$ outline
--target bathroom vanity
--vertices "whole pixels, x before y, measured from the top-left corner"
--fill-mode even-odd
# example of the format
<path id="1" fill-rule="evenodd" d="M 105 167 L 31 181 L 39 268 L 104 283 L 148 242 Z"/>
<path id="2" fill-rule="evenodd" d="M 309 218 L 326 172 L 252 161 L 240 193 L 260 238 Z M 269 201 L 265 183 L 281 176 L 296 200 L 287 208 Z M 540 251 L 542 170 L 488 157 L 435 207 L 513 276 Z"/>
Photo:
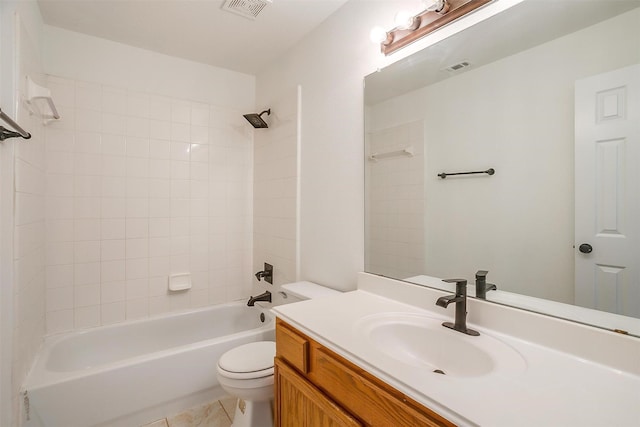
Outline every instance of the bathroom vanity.
<path id="1" fill-rule="evenodd" d="M 547 425 L 570 426 L 640 425 L 640 345 L 637 338 L 477 300 L 469 300 L 469 323 L 481 336 L 470 336 L 442 327 L 441 322 L 453 320 L 453 308 L 436 307 L 435 302 L 444 292 L 361 272 L 357 290 L 331 297 L 274 307 L 278 320 L 276 332 L 275 413 L 276 426 L 314 425 L 381 426 L 536 426 Z"/>
<path id="2" fill-rule="evenodd" d="M 339 425 L 352 426 L 375 425 L 397 425 L 438 427 L 455 425 L 434 412 L 302 333 L 279 318 L 276 327 L 275 397 L 276 404 L 275 426 L 298 426 L 303 425 L 322 426 Z"/>

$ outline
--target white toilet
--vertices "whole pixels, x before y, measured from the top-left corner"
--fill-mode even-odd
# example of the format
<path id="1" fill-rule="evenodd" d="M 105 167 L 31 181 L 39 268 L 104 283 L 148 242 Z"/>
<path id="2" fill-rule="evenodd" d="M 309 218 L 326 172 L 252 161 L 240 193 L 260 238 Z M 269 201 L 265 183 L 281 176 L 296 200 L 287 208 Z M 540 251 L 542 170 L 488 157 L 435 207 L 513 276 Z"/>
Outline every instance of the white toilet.
<path id="1" fill-rule="evenodd" d="M 233 427 L 273 427 L 273 418 L 271 404 L 273 397 L 275 342 L 269 341 L 260 341 L 242 345 L 228 351 L 222 355 L 218 362 L 217 369 L 218 379 L 222 388 L 228 393 L 239 398 L 235 411 Z"/>
<path id="2" fill-rule="evenodd" d="M 221 356 L 217 365 L 217 376 L 221 386 L 226 392 L 238 398 L 232 427 L 273 427 L 273 415 L 272 410 L 274 375 L 275 342 L 269 341 L 260 341 L 242 345 L 228 351 Z M 288 295 L 285 303 L 333 295 L 340 292 L 309 282 L 297 282 L 281 286 L 283 291 Z"/>

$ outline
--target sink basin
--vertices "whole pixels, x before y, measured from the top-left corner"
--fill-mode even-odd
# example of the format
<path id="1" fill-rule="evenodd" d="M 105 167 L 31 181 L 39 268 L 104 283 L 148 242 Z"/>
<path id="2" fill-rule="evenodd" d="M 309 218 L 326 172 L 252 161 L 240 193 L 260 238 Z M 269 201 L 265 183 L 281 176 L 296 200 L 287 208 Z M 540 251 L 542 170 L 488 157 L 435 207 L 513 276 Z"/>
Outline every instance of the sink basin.
<path id="1" fill-rule="evenodd" d="M 419 368 L 431 370 L 435 374 L 442 374 L 453 377 L 475 377 L 493 374 L 523 372 L 526 368 L 526 362 L 516 350 L 498 339 L 483 333 L 479 336 L 471 336 L 443 327 L 441 319 L 418 314 L 398 313 L 385 313 L 368 316 L 360 320 L 356 326 L 358 333 L 378 351 L 399 362 Z"/>

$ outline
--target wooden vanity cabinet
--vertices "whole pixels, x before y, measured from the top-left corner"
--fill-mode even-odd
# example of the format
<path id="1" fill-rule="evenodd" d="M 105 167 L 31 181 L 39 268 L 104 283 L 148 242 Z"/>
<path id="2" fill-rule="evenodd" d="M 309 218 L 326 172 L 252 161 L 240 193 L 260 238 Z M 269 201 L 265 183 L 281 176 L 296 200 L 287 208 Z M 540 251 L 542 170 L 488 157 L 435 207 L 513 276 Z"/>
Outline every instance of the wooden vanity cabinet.
<path id="1" fill-rule="evenodd" d="M 275 392 L 275 427 L 375 426 L 412 427 L 455 427 L 455 425 L 337 354 L 321 345 L 280 319 L 276 319 L 276 353 L 274 382 Z"/>

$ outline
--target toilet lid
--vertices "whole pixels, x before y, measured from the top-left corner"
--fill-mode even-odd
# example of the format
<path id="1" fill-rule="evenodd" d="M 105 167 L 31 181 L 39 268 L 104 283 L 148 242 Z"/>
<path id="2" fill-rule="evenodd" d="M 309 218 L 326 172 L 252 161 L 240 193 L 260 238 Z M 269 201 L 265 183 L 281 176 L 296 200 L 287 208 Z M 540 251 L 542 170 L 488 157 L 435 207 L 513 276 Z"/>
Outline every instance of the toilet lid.
<path id="1" fill-rule="evenodd" d="M 220 368 L 228 372 L 237 373 L 246 373 L 257 372 L 272 369 L 274 365 L 274 360 L 276 349 L 275 342 L 269 341 L 263 341 L 259 342 L 254 342 L 242 345 L 230 350 L 223 354 L 219 360 L 218 364 Z"/>

